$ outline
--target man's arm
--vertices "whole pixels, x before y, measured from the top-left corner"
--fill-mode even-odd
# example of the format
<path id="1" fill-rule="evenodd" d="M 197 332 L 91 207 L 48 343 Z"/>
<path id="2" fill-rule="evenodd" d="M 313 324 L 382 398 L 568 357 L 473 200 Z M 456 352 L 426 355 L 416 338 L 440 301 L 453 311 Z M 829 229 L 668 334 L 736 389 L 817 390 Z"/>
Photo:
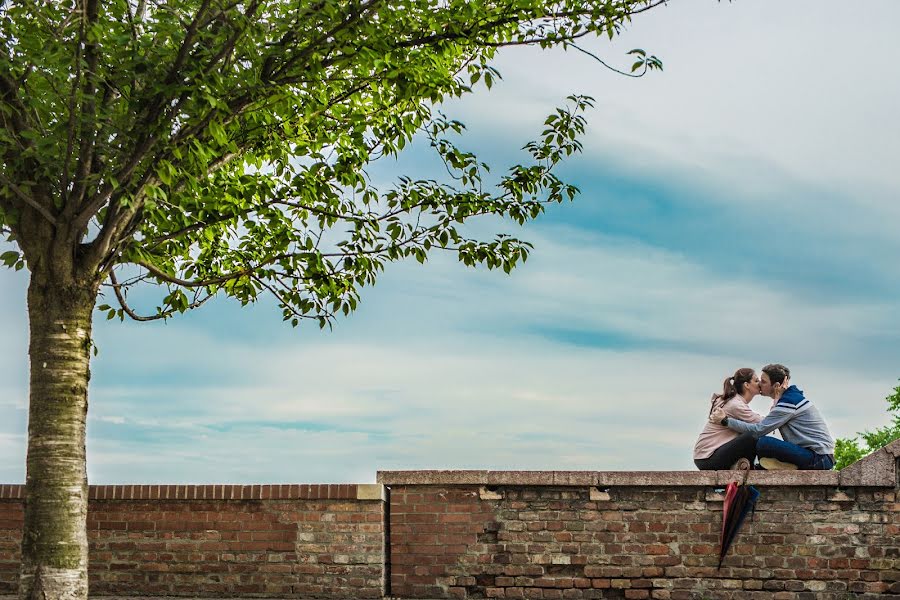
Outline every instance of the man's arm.
<path id="1" fill-rule="evenodd" d="M 712 421 L 713 419 L 735 431 L 742 433 L 749 432 L 756 438 L 761 437 L 780 427 L 790 420 L 796 413 L 792 410 L 787 408 L 776 406 L 770 412 L 763 420 L 758 423 L 748 423 L 725 415 L 724 411 L 718 410 L 714 412 L 710 419 Z"/>
<path id="2" fill-rule="evenodd" d="M 749 423 L 758 423 L 763 420 L 763 416 L 760 414 L 754 411 L 746 404 L 742 402 L 737 402 L 730 411 L 726 411 L 727 415 L 731 418 Z"/>

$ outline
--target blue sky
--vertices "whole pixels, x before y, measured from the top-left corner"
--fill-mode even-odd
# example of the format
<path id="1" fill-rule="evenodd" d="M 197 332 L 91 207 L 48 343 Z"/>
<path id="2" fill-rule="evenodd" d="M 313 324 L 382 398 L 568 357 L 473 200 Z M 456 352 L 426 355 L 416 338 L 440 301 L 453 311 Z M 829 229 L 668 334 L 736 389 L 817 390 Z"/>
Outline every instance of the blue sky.
<path id="1" fill-rule="evenodd" d="M 504 81 L 443 109 L 470 127 L 463 144 L 498 165 L 512 162 L 547 114 L 571 92 L 595 96 L 583 155 L 570 160 L 561 173 L 582 189 L 582 196 L 523 229 L 500 225 L 536 245 L 531 260 L 511 275 L 462 268 L 450 255 L 390 266 L 375 287 L 365 290 L 359 311 L 330 331 L 285 326 L 269 301 L 245 309 L 223 300 L 163 325 L 96 321 L 99 357 L 94 360 L 88 433 L 89 477 L 93 483 L 314 482 L 369 482 L 378 469 L 445 468 L 652 470 L 693 468 L 690 450 L 704 420 L 709 395 L 737 367 L 783 362 L 841 437 L 888 422 L 883 399 L 900 378 L 900 241 L 895 232 L 899 215 L 900 85 L 894 76 L 900 4 L 886 0 L 866 2 L 849 18 L 842 3 L 808 2 L 676 2 L 638 18 L 621 39 L 586 43 L 609 61 L 627 65 L 626 51 L 639 46 L 663 58 L 666 70 L 637 81 L 616 76 L 580 54 L 519 49 L 502 53 L 498 62 Z M 2 270 L 0 277 L 0 482 L 23 481 L 27 390 L 25 274 Z M 398 161 L 372 170 L 382 182 L 399 173 L 427 176 L 434 167 L 415 146 Z M 752 406 L 763 413 L 769 404 L 761 397 Z"/>

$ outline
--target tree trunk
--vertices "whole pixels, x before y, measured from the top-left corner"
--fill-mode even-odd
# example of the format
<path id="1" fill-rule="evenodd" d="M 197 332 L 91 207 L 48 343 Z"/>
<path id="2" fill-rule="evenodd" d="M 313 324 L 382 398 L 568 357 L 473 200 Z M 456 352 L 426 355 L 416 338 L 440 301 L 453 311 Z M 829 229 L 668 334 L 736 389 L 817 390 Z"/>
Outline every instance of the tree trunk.
<path id="1" fill-rule="evenodd" d="M 86 600 L 88 593 L 88 547 L 86 529 L 88 492 L 86 470 L 85 433 L 91 338 L 91 321 L 97 290 L 96 285 L 55 281 L 59 275 L 33 273 L 28 291 L 28 307 L 30 326 L 30 386 L 25 516 L 19 591 L 20 600 Z"/>

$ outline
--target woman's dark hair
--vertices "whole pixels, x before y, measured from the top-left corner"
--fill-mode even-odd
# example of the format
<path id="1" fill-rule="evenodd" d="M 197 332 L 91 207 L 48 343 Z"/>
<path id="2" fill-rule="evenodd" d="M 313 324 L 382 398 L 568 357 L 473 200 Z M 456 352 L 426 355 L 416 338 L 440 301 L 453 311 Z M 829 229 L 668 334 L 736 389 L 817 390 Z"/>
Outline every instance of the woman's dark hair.
<path id="1" fill-rule="evenodd" d="M 739 394 L 743 393 L 745 384 L 749 383 L 753 378 L 756 372 L 751 368 L 741 368 L 736 371 L 733 376 L 725 379 L 724 381 L 722 394 L 716 394 L 715 401 L 721 401 L 726 402 Z"/>
<path id="2" fill-rule="evenodd" d="M 785 365 L 777 364 L 769 364 L 762 368 L 762 371 L 767 374 L 771 383 L 773 384 L 783 383 L 785 380 L 790 378 L 790 371 Z"/>

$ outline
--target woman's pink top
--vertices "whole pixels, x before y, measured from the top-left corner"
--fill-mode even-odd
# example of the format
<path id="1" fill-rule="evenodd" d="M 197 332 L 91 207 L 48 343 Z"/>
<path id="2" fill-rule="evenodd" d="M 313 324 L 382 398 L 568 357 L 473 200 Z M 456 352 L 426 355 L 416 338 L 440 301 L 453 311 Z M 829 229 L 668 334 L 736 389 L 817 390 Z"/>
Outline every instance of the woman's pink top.
<path id="1" fill-rule="evenodd" d="M 707 421 L 695 445 L 693 459 L 700 459 L 709 458 L 719 447 L 737 437 L 739 433 L 718 423 L 713 424 Z M 745 422 L 754 423 L 761 421 L 763 417 L 751 409 L 741 396 L 736 396 L 725 403 L 722 407 L 728 416 Z"/>

